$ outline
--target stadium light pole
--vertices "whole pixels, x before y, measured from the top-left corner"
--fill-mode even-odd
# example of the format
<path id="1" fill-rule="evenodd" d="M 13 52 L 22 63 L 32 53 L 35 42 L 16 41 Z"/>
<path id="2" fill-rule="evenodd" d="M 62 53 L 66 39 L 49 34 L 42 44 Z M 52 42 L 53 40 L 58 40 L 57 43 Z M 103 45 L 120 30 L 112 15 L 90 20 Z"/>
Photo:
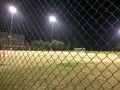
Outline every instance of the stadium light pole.
<path id="1" fill-rule="evenodd" d="M 53 38 L 54 27 L 54 23 L 58 22 L 57 21 L 56 17 L 54 16 L 50 16 L 49 19 L 50 23 L 51 21 L 52 27 L 51 38 L 51 42 Z"/>
<path id="2" fill-rule="evenodd" d="M 118 46 L 120 46 L 120 38 L 118 38 Z M 119 28 L 118 33 L 120 36 L 120 30 Z"/>
<path id="3" fill-rule="evenodd" d="M 16 7 L 12 6 L 9 6 L 9 11 L 10 11 L 12 15 L 11 16 L 11 23 L 10 30 L 11 28 L 10 35 L 10 46 L 12 45 L 12 41 L 11 43 L 12 37 L 12 33 L 13 25 L 12 27 L 13 21 L 13 19 L 14 15 L 17 11 Z"/>

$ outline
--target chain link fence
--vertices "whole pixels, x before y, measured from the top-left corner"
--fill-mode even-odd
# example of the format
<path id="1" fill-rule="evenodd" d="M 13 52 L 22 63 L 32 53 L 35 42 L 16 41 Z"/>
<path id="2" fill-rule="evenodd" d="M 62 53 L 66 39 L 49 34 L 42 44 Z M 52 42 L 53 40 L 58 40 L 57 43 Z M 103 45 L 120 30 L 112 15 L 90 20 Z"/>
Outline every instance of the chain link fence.
<path id="1" fill-rule="evenodd" d="M 0 90 L 119 90 L 120 88 L 120 34 L 120 0 L 0 0 Z"/>

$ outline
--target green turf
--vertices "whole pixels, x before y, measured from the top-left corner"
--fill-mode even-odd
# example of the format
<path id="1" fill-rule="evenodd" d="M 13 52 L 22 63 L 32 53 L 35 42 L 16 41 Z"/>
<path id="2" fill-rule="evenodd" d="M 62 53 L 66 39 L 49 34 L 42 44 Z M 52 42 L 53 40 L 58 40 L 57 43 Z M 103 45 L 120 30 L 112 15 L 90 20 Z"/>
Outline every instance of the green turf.
<path id="1" fill-rule="evenodd" d="M 68 68 L 72 68 L 76 66 L 76 64 L 74 63 L 62 63 L 58 64 L 59 67 Z"/>
<path id="2" fill-rule="evenodd" d="M 102 90 L 111 90 L 109 89 L 119 90 L 120 87 L 120 83 L 118 83 L 120 79 L 119 69 L 120 63 L 117 59 L 119 59 L 115 53 L 115 55 L 111 54 L 106 56 L 106 54 L 102 53 L 103 54 L 98 54 L 96 55 L 93 51 L 92 54 L 88 52 L 87 53 L 83 52 L 56 52 L 27 52 L 23 51 L 25 52 L 7 52 L 5 57 L 2 57 L 1 62 L 2 60 L 2 64 L 0 67 L 0 90 L 44 90 L 42 89 L 49 90 L 85 90 L 83 89 L 92 90 L 97 90 L 95 89 Z M 116 60 L 118 61 L 116 63 L 115 59 Z M 101 60 L 104 59 L 106 60 Z"/>

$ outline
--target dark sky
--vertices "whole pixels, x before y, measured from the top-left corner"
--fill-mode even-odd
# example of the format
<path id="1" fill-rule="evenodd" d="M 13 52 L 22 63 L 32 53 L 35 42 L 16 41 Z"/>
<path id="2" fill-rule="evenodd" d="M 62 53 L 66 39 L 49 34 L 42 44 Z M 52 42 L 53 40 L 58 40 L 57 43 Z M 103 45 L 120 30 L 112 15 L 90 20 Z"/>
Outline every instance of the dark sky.
<path id="1" fill-rule="evenodd" d="M 40 40 L 50 40 L 51 36 L 52 26 L 48 19 L 49 15 L 55 15 L 57 19 L 58 22 L 54 25 L 54 39 L 60 40 L 66 42 L 64 43 L 69 43 L 73 45 L 73 46 L 76 45 L 76 47 L 84 47 L 90 50 L 105 50 L 112 49 L 117 45 L 120 40 L 120 38 L 118 34 L 117 33 L 120 28 L 120 0 L 0 0 L 0 31 L 6 32 L 10 33 L 10 27 L 11 15 L 8 9 L 8 5 L 13 5 L 17 7 L 18 11 L 19 12 L 14 15 L 13 26 L 13 33 L 17 33 L 20 34 L 25 35 L 26 39 L 30 41 L 35 39 Z"/>

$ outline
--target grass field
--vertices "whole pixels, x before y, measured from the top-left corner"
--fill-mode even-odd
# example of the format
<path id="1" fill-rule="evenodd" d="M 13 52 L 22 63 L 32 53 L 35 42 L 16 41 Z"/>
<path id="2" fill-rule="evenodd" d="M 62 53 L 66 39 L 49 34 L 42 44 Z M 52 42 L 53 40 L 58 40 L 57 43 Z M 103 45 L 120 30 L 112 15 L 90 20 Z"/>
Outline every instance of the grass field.
<path id="1" fill-rule="evenodd" d="M 1 55 L 0 62 L 0 90 L 44 90 L 42 89 L 49 90 L 85 90 L 83 89 L 92 90 L 97 90 L 95 89 L 102 90 L 119 90 L 120 86 L 120 57 L 119 52 L 92 52 L 94 51 L 89 52 L 85 52 L 65 51 L 37 51 L 4 51 L 6 52 L 0 51 Z M 5 56 L 2 55 L 5 54 Z"/>

